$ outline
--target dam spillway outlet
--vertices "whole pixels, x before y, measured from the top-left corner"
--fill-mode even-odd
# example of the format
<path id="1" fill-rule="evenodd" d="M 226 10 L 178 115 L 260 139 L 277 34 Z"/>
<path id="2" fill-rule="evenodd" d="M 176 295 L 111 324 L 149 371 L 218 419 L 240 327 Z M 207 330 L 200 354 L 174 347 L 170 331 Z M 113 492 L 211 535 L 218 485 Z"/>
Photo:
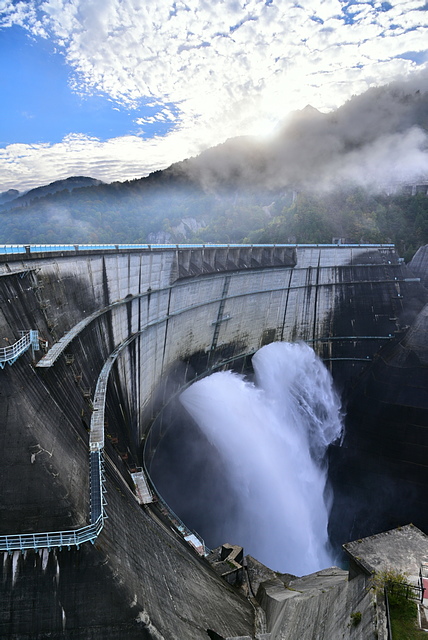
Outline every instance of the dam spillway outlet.
<path id="1" fill-rule="evenodd" d="M 334 563 L 327 532 L 330 501 L 328 496 L 326 451 L 329 444 L 340 437 L 342 430 L 341 406 L 331 375 L 311 347 L 303 343 L 278 343 L 263 346 L 253 357 L 254 383 L 231 371 L 220 371 L 195 382 L 181 394 L 180 401 L 191 418 L 183 416 L 171 426 L 164 423 L 165 436 L 158 448 L 159 459 L 152 462 L 151 475 L 166 500 L 188 525 L 200 525 L 198 532 L 210 546 L 216 547 L 227 540 L 245 547 L 246 552 L 278 571 L 302 575 L 330 566 Z M 173 469 L 174 479 L 165 475 L 165 469 Z"/>

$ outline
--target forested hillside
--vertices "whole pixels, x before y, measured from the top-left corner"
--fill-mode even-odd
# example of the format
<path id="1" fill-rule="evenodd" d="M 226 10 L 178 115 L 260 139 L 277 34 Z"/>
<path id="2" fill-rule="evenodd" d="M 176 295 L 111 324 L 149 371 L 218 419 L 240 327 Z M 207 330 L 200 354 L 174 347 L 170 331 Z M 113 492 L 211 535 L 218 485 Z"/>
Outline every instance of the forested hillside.
<path id="1" fill-rule="evenodd" d="M 419 246 L 428 243 L 428 196 L 423 194 L 411 196 L 401 195 L 389 196 L 369 193 L 361 189 L 345 192 L 336 192 L 323 196 L 301 193 L 291 206 L 283 208 L 281 212 L 262 229 L 248 235 L 248 240 L 255 243 L 267 242 L 272 243 L 289 240 L 298 242 L 329 243 L 334 238 L 342 238 L 348 242 L 394 243 L 403 257 L 409 260 Z"/>
<path id="2" fill-rule="evenodd" d="M 119 184 L 53 194 L 31 205 L 0 214 L 0 243 L 86 243 L 191 242 L 214 243 L 234 242 L 269 243 L 330 243 L 333 238 L 342 238 L 350 242 L 394 242 L 402 256 L 409 258 L 420 245 L 428 243 L 428 197 L 422 193 L 415 196 L 374 194 L 359 188 L 320 195 L 305 192 L 232 190 L 208 194 L 194 186 L 174 185 L 141 189 L 136 185 L 127 189 Z"/>

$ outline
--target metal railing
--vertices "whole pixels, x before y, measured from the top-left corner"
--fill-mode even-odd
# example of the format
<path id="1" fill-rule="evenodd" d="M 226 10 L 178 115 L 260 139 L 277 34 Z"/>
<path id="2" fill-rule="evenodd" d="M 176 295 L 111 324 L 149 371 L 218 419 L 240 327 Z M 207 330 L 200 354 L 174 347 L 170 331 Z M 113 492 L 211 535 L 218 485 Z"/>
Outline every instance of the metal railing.
<path id="1" fill-rule="evenodd" d="M 181 519 L 165 501 L 157 490 L 153 482 L 150 477 L 150 483 L 152 490 L 156 496 L 156 501 L 160 510 L 174 526 L 188 544 L 190 539 L 194 539 L 199 543 L 198 547 L 202 550 L 202 555 L 207 556 L 211 550 L 206 546 L 202 537 L 195 531 L 189 529 Z M 191 543 L 194 547 L 196 546 Z"/>
<path id="2" fill-rule="evenodd" d="M 100 521 L 102 522 L 105 516 L 104 509 L 105 504 L 104 497 L 105 490 L 104 485 L 104 477 L 103 456 L 102 451 L 90 451 L 90 521 L 92 526 Z M 102 525 L 97 534 L 101 531 Z"/>
<path id="3" fill-rule="evenodd" d="M 93 443 L 94 424 L 96 419 L 96 412 L 91 419 L 89 461 L 90 499 L 90 524 L 74 530 L 34 533 L 14 534 L 0 536 L 0 551 L 6 551 L 10 553 L 17 550 L 22 551 L 29 549 L 36 550 L 46 548 L 78 547 L 82 544 L 88 542 L 94 543 L 104 525 L 105 512 L 104 508 L 106 504 L 104 496 L 105 490 L 104 484 L 105 480 L 103 452 L 104 438 L 97 438 L 97 443 Z"/>
<path id="4" fill-rule="evenodd" d="M 392 594 L 392 595 L 396 594 L 403 598 L 417 601 L 422 602 L 425 590 L 423 584 L 421 573 L 419 574 L 418 584 L 400 583 L 393 583 L 388 584 L 388 593 Z"/>
<path id="5" fill-rule="evenodd" d="M 47 368 L 52 366 L 60 355 L 79 333 L 97 318 L 115 308 L 148 295 L 147 291 L 142 293 L 132 294 L 90 314 L 78 323 L 52 346 L 35 366 L 39 368 Z M 309 288 L 307 284 L 301 284 L 259 289 L 254 289 L 247 292 L 228 294 L 227 298 L 221 297 L 209 300 L 210 305 L 219 301 L 220 305 L 225 299 L 230 300 L 274 292 L 293 291 Z M 360 340 L 392 340 L 393 334 L 387 336 L 348 336 L 324 337 L 308 340 L 307 343 L 347 340 L 351 341 Z M 162 323 L 173 317 L 206 306 L 207 300 L 184 307 L 159 318 L 147 324 L 146 328 Z M 335 287 L 369 283 L 382 285 L 389 282 L 396 283 L 402 281 L 395 278 L 386 280 L 344 281 L 334 283 Z M 172 285 L 152 290 L 150 295 L 162 293 L 177 288 L 186 286 L 186 284 L 177 282 Z M 229 320 L 230 316 L 226 315 L 214 321 L 213 325 Z M 318 287 L 332 287 L 331 282 L 317 284 Z"/>
<path id="6" fill-rule="evenodd" d="M 391 619 L 389 601 L 388 595 L 388 591 L 386 586 L 384 586 L 385 611 L 386 615 L 387 633 L 387 640 L 393 640 L 392 632 Z"/>
<path id="7" fill-rule="evenodd" d="M 96 522 L 75 530 L 65 531 L 20 534 L 12 535 L 0 536 L 0 550 L 10 552 L 18 550 L 32 549 L 37 550 L 45 548 L 58 548 L 76 546 L 78 549 L 81 544 L 89 541 L 94 543 L 103 527 L 103 517 L 101 514 Z"/>
<path id="8" fill-rule="evenodd" d="M 112 366 L 123 349 L 145 331 L 144 329 L 131 335 L 117 346 L 107 359 L 99 375 L 93 402 L 93 412 L 91 421 L 90 448 L 91 461 L 93 456 L 99 454 L 102 465 L 102 457 L 101 453 L 104 446 L 104 422 L 105 402 L 108 379 Z M 153 483 L 144 466 L 145 479 L 149 481 L 151 487 L 156 496 L 157 502 L 161 510 L 169 519 L 186 541 L 193 538 L 199 542 L 199 545 L 205 555 L 209 552 L 203 540 L 198 533 L 189 529 L 163 499 Z M 91 513 L 94 517 L 97 513 L 97 508 L 102 510 L 103 505 L 96 502 L 97 497 L 96 492 L 96 473 L 91 470 Z M 95 480 L 92 482 L 92 472 Z M 100 486 L 102 492 L 102 480 Z M 100 472 L 102 478 L 102 467 Z M 101 494 L 101 501 L 104 499 Z"/>
<path id="9" fill-rule="evenodd" d="M 0 348 L 0 368 L 4 368 L 6 364 L 12 365 L 17 359 L 23 353 L 31 346 L 35 350 L 39 350 L 38 331 L 36 330 L 31 330 L 27 331 L 20 331 L 21 338 L 11 345 Z"/>
<path id="10" fill-rule="evenodd" d="M 27 245 L 0 245 L 0 254 L 10 255 L 13 254 L 23 254 L 28 255 L 40 253 L 63 252 L 111 251 L 148 250 L 156 250 L 163 249 L 174 250 L 178 249 L 233 248 L 257 248 L 290 247 L 313 248 L 323 247 L 328 248 L 394 248 L 395 244 L 343 244 L 339 243 L 331 244 L 248 244 L 237 244 L 233 243 L 215 244 L 205 243 L 207 244 L 83 244 Z"/>
<path id="11" fill-rule="evenodd" d="M 419 570 L 418 584 L 414 584 L 395 582 L 397 583 L 392 582 L 384 586 L 384 592 L 385 608 L 387 628 L 387 640 L 393 640 L 390 603 L 389 598 L 389 594 L 394 595 L 395 594 L 404 599 L 411 600 L 415 600 L 421 603 L 423 602 L 425 589 L 421 570 Z"/>
<path id="12" fill-rule="evenodd" d="M 89 542 L 94 543 L 102 529 L 106 515 L 104 511 L 105 502 L 104 497 L 104 483 L 103 456 L 101 451 L 90 452 L 90 524 L 74 530 L 6 535 L 0 536 L 0 551 L 6 551 L 10 553 L 17 550 L 22 551 L 29 549 L 37 550 L 45 548 L 58 548 L 75 546 L 79 548 L 82 543 Z"/>
<path id="13" fill-rule="evenodd" d="M 90 427 L 90 524 L 77 530 L 6 535 L 0 537 L 0 550 L 7 551 L 72 546 L 79 548 L 80 544 L 89 541 L 93 543 L 102 529 L 105 515 L 103 458 L 104 432 L 103 424 L 106 388 L 110 370 L 120 351 L 145 330 L 160 321 L 158 320 L 147 324 L 146 328 L 132 335 L 117 347 L 110 355 L 104 366 L 99 378 L 94 398 L 95 405 Z M 35 350 L 39 348 L 38 331 L 28 331 L 13 345 L 0 349 L 0 367 L 4 368 L 6 363 L 11 363 L 32 345 Z M 178 249 L 192 248 L 243 247 L 297 246 L 295 245 L 231 245 L 80 245 L 82 250 L 97 250 L 138 248 L 157 249 L 161 248 Z M 54 251 L 79 250 L 79 245 L 38 245 L 33 247 L 34 252 L 45 251 Z M 171 510 L 158 494 L 161 502 L 172 518 L 176 522 L 177 528 L 184 536 L 194 535 Z M 390 248 L 395 245 L 298 245 L 308 247 L 328 246 L 333 247 L 385 247 Z M 0 245 L 0 253 L 22 253 L 18 245 Z M 200 306 L 199 304 L 171 313 L 171 317 Z M 203 548 L 206 548 L 202 539 L 196 534 Z M 22 245 L 28 254 L 31 247 Z M 87 319 L 82 322 L 82 327 L 87 325 Z M 69 343 L 65 341 L 62 349 Z M 121 300 L 116 305 L 125 302 Z M 99 315 L 99 311 L 92 316 Z"/>

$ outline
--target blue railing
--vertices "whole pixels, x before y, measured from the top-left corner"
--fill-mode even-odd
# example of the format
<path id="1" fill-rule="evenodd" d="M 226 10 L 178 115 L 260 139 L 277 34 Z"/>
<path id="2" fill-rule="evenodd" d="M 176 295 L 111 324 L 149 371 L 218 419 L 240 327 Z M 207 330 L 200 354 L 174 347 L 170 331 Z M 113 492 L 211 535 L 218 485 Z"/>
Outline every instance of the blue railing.
<path id="1" fill-rule="evenodd" d="M 102 450 L 95 452 L 90 452 L 90 524 L 74 530 L 35 533 L 13 534 L 0 536 L 0 551 L 12 552 L 18 550 L 23 551 L 27 549 L 60 548 L 73 546 L 77 547 L 86 542 L 94 543 L 103 527 L 105 514 L 104 509 L 104 485 L 103 458 Z"/>
<path id="2" fill-rule="evenodd" d="M 26 549 L 32 549 L 36 550 L 46 548 L 58 548 L 74 546 L 78 548 L 82 544 L 89 541 L 93 543 L 99 534 L 103 527 L 103 517 L 100 515 L 97 521 L 91 524 L 76 530 L 39 533 L 32 533 L 0 536 L 0 550 L 5 551 L 12 552 L 17 550 L 22 551 Z"/>
<path id="3" fill-rule="evenodd" d="M 176 250 L 214 248 L 256 248 L 289 247 L 312 248 L 320 247 L 327 248 L 393 248 L 395 244 L 236 244 L 232 243 L 224 244 L 212 244 L 206 243 L 204 244 L 66 244 L 44 245 L 39 244 L 23 245 L 10 245 L 6 244 L 0 245 L 0 254 L 24 254 L 28 255 L 40 253 L 61 252 L 74 251 L 72 252 L 101 251 L 154 250 L 163 249 Z"/>
<path id="4" fill-rule="evenodd" d="M 90 524 L 74 530 L 34 533 L 4 535 L 0 536 L 0 551 L 12 552 L 18 550 L 23 551 L 27 549 L 59 548 L 72 546 L 77 547 L 86 542 L 94 543 L 102 529 L 106 515 L 104 509 L 105 503 L 103 446 L 104 442 L 102 438 L 100 443 L 92 443 L 93 432 L 97 431 L 93 425 L 93 419 L 91 419 L 91 426 L 89 460 L 90 500 Z"/>
<path id="5" fill-rule="evenodd" d="M 28 331 L 21 331 L 21 338 L 11 345 L 0 348 L 0 368 L 3 369 L 7 364 L 12 365 L 17 359 L 23 353 L 31 346 L 34 351 L 39 349 L 38 332 L 37 330 L 32 330 Z"/>
<path id="6" fill-rule="evenodd" d="M 11 552 L 15 550 L 36 549 L 69 546 L 77 546 L 90 540 L 93 544 L 103 527 L 105 514 L 104 509 L 104 497 L 103 447 L 104 443 L 103 416 L 106 384 L 111 367 L 121 349 L 143 331 L 131 336 L 117 347 L 106 362 L 100 375 L 94 400 L 95 404 L 99 403 L 102 412 L 94 411 L 91 421 L 90 452 L 90 524 L 76 530 L 5 535 L 0 536 L 0 550 Z M 115 250 L 140 249 L 169 249 L 249 247 L 319 247 L 352 247 L 391 248 L 395 245 L 289 245 L 248 245 L 234 244 L 214 245 L 198 244 L 176 245 L 161 245 L 134 245 L 0 245 L 0 254 L 26 254 L 44 252 Z M 11 363 L 31 345 L 38 349 L 38 335 L 36 330 L 25 333 L 15 344 L 0 349 L 0 367 L 4 367 L 7 362 Z M 176 515 L 171 513 L 173 519 L 180 523 L 180 531 L 184 534 L 190 533 Z"/>
<path id="7" fill-rule="evenodd" d="M 24 245 L 0 245 L 0 253 L 3 254 L 7 254 L 26 253 L 26 249 Z"/>

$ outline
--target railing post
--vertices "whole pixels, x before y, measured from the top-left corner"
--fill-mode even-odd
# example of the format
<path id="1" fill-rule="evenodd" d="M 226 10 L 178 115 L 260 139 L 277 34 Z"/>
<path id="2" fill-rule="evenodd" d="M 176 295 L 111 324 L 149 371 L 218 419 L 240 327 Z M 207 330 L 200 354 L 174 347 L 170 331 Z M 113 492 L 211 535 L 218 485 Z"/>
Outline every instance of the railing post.
<path id="1" fill-rule="evenodd" d="M 388 640 L 393 640 L 392 633 L 390 614 L 389 602 L 388 595 L 388 591 L 386 585 L 385 585 L 384 589 L 384 593 L 386 612 L 387 626 Z"/>

